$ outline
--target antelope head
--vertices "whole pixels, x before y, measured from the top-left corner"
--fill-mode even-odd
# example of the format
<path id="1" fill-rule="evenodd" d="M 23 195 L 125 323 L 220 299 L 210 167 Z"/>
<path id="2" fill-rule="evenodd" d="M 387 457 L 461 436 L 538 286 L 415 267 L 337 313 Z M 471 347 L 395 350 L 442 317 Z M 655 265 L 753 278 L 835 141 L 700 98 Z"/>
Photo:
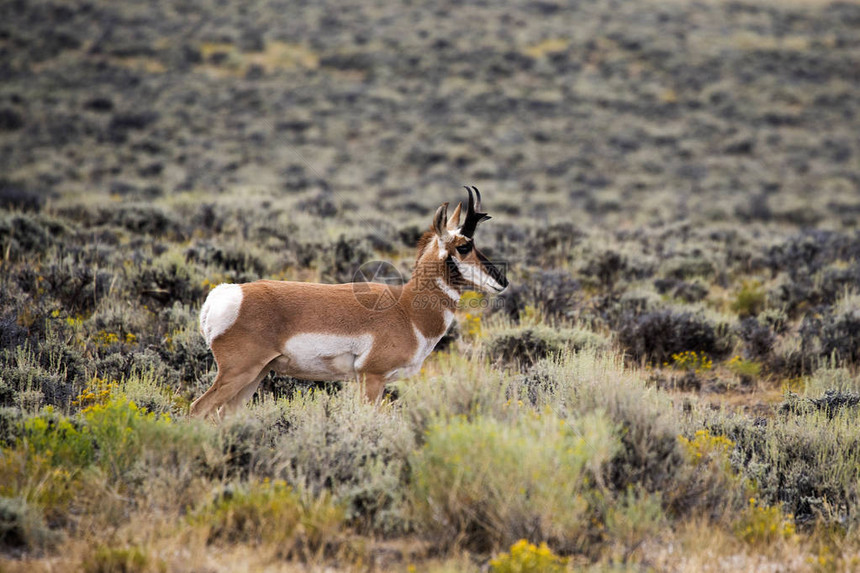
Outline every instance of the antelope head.
<path id="1" fill-rule="evenodd" d="M 505 273 L 492 263 L 475 245 L 474 234 L 478 224 L 491 218 L 485 213 L 481 212 L 481 195 L 476 187 L 466 187 L 469 196 L 464 220 L 461 225 L 462 202 L 458 204 L 450 218 L 447 213 L 448 203 L 442 204 L 435 213 L 432 228 L 438 247 L 439 259 L 445 261 L 445 279 L 448 284 L 459 292 L 474 290 L 494 294 L 502 293 L 508 285 Z"/>

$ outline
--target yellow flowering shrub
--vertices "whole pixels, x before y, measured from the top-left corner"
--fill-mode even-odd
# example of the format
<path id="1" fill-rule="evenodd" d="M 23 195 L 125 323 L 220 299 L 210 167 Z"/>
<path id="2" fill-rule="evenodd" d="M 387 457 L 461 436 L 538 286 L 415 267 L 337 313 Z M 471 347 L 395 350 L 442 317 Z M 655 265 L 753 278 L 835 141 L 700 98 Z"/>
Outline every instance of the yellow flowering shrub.
<path id="1" fill-rule="evenodd" d="M 723 436 L 715 436 L 711 435 L 709 430 L 698 430 L 692 440 L 680 435 L 678 438 L 685 450 L 688 458 L 694 465 L 698 465 L 704 462 L 716 459 L 728 464 L 728 457 L 735 444 L 734 442 Z"/>
<path id="2" fill-rule="evenodd" d="M 736 535 L 747 543 L 754 544 L 770 543 L 779 539 L 787 539 L 795 535 L 795 526 L 793 516 L 789 514 L 785 514 L 779 506 L 769 506 L 761 503 L 754 498 L 750 498 L 749 503 L 735 524 L 734 529 Z"/>
<path id="3" fill-rule="evenodd" d="M 92 403 L 82 413 L 82 418 L 69 418 L 56 415 L 49 406 L 41 414 L 26 421 L 24 425 L 24 439 L 18 446 L 33 456 L 43 456 L 49 466 L 79 469 L 94 463 L 110 471 L 116 476 L 128 469 L 138 458 L 145 442 L 158 442 L 158 434 L 170 429 L 171 423 L 169 416 L 147 412 L 125 397 L 108 397 L 105 401 Z"/>
<path id="4" fill-rule="evenodd" d="M 113 398 L 106 403 L 92 406 L 83 413 L 88 431 L 98 445 L 98 463 L 116 477 L 132 466 L 139 457 L 144 444 L 153 435 L 168 429 L 171 424 L 170 416 L 154 414 L 141 409 L 133 402 L 123 397 Z"/>
<path id="5" fill-rule="evenodd" d="M 121 343 L 127 345 L 133 345 L 137 343 L 138 339 L 137 335 L 131 333 L 127 333 L 123 336 L 117 333 L 102 330 L 93 335 L 92 340 L 97 347 L 104 348 L 114 346 Z"/>
<path id="6" fill-rule="evenodd" d="M 208 290 L 211 290 L 223 283 L 231 282 L 230 281 L 229 277 L 223 274 L 217 274 L 205 278 L 201 281 L 200 286 Z"/>
<path id="7" fill-rule="evenodd" d="M 79 406 L 85 411 L 93 406 L 107 403 L 118 388 L 118 382 L 96 377 L 95 376 L 72 402 L 72 406 Z"/>
<path id="8" fill-rule="evenodd" d="M 93 342 L 100 347 L 106 347 L 118 344 L 120 340 L 119 335 L 115 333 L 102 330 L 96 333 L 92 338 Z"/>
<path id="9" fill-rule="evenodd" d="M 671 366 L 676 369 L 686 371 L 691 371 L 699 374 L 711 370 L 713 366 L 711 358 L 704 352 L 698 353 L 695 351 L 686 351 L 684 352 L 672 354 L 672 362 Z M 669 366 L 668 362 L 663 366 Z"/>
<path id="10" fill-rule="evenodd" d="M 482 330 L 482 321 L 481 310 L 485 302 L 483 294 L 472 291 L 468 291 L 462 294 L 458 307 L 466 312 L 460 321 L 461 332 L 465 337 L 474 339 L 480 337 Z"/>
<path id="11" fill-rule="evenodd" d="M 482 329 L 481 324 L 481 316 L 476 314 L 467 313 L 460 322 L 461 331 L 464 336 L 468 338 L 478 338 L 481 334 Z"/>
<path id="12" fill-rule="evenodd" d="M 49 406 L 44 409 L 40 415 L 29 419 L 24 422 L 25 449 L 35 456 L 44 456 L 50 465 L 55 466 L 84 467 L 94 459 L 95 449 L 87 427 L 74 423 L 71 419 L 61 416 L 55 415 L 53 408 Z"/>
<path id="13" fill-rule="evenodd" d="M 53 522 L 62 522 L 71 502 L 80 486 L 81 470 L 94 460 L 96 451 L 94 443 L 85 427 L 55 413 L 51 407 L 46 407 L 40 414 L 23 422 L 22 435 L 13 446 L 0 448 L 0 497 L 20 497 L 39 508 L 46 518 Z"/>
<path id="14" fill-rule="evenodd" d="M 525 539 L 521 539 L 511 546 L 510 551 L 500 555 L 490 561 L 490 570 L 494 573 L 551 573 L 565 571 L 567 560 L 554 554 L 544 541 L 538 547 Z"/>

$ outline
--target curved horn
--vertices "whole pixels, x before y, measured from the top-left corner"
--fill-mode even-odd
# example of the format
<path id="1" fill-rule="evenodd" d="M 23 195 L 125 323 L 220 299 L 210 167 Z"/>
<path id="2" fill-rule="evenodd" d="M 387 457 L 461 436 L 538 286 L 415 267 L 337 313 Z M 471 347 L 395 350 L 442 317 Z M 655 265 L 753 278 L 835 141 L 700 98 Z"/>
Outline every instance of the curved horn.
<path id="1" fill-rule="evenodd" d="M 474 191 L 477 199 L 475 203 L 475 210 L 480 212 L 481 208 L 481 196 L 479 191 L 476 186 L 471 186 Z M 491 219 L 492 217 L 483 212 L 483 218 L 479 222 Z"/>
<path id="2" fill-rule="evenodd" d="M 476 187 L 471 187 L 465 186 L 469 195 L 466 217 L 465 221 L 460 231 L 466 237 L 472 237 L 479 222 L 490 219 L 490 216 L 485 213 L 479 212 L 481 205 L 481 198 L 480 193 Z M 475 201 L 475 194 L 477 197 L 477 201 Z M 473 189 L 475 193 L 473 196 Z"/>

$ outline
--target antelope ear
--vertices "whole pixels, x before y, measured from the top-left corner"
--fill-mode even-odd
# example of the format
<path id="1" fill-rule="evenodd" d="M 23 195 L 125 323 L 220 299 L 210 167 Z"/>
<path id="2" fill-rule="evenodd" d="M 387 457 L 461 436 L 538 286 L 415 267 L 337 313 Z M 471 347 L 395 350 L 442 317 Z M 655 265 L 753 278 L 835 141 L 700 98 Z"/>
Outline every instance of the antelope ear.
<path id="1" fill-rule="evenodd" d="M 450 238 L 450 235 L 446 227 L 448 202 L 444 202 L 437 210 L 433 218 L 432 229 L 435 234 L 447 242 Z"/>
<path id="2" fill-rule="evenodd" d="M 462 202 L 459 202 L 453 213 L 448 220 L 447 225 L 447 229 L 450 231 L 454 231 L 458 229 L 460 225 L 460 217 L 462 205 Z"/>

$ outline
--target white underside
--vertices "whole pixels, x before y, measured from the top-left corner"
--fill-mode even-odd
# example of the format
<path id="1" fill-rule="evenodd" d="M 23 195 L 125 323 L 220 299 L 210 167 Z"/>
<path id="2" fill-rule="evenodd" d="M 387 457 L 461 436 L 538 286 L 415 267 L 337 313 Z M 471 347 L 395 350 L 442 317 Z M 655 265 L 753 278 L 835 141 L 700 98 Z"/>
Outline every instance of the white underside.
<path id="1" fill-rule="evenodd" d="M 200 316 L 200 328 L 207 343 L 210 347 L 212 342 L 230 328 L 235 322 L 238 317 L 243 297 L 241 286 L 237 284 L 220 284 L 210 292 L 201 309 Z"/>
<path id="2" fill-rule="evenodd" d="M 327 380 L 337 380 L 354 378 L 365 363 L 373 347 L 373 336 L 369 334 L 350 336 L 317 333 L 297 334 L 287 340 L 282 354 L 290 361 L 290 375 L 300 378 Z"/>

